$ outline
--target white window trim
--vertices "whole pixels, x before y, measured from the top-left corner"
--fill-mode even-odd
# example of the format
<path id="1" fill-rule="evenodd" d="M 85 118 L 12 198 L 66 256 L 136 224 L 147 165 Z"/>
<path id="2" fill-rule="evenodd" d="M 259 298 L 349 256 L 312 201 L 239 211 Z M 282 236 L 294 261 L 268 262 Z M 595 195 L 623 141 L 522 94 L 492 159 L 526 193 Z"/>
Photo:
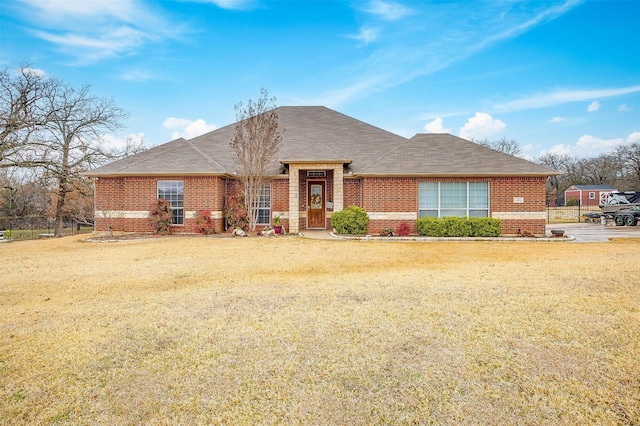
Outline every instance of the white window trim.
<path id="1" fill-rule="evenodd" d="M 421 211 L 428 211 L 437 210 L 437 217 L 440 219 L 442 210 L 464 210 L 460 209 L 442 208 L 441 203 L 441 183 L 466 183 L 466 203 L 465 216 L 470 218 L 470 211 L 486 211 L 488 216 L 481 216 L 484 217 L 490 217 L 491 207 L 490 203 L 491 197 L 491 186 L 489 182 L 483 181 L 474 182 L 476 181 L 454 182 L 438 182 L 420 181 L 418 184 L 418 218 L 425 216 L 421 216 Z M 420 183 L 437 183 L 437 189 L 438 193 L 437 200 L 437 209 L 420 209 Z M 487 207 L 482 209 L 474 208 L 469 208 L 470 195 L 469 186 L 470 183 L 487 183 Z"/>
<path id="2" fill-rule="evenodd" d="M 185 226 L 185 219 L 184 196 L 184 180 L 158 180 L 156 188 L 156 195 L 159 200 L 160 196 L 160 187 L 161 183 L 174 182 L 182 182 L 182 207 L 178 208 L 171 207 L 171 200 L 166 200 L 169 201 L 172 214 L 172 226 Z M 182 210 L 181 219 L 182 217 L 182 223 L 175 223 L 174 220 L 173 210 Z"/>

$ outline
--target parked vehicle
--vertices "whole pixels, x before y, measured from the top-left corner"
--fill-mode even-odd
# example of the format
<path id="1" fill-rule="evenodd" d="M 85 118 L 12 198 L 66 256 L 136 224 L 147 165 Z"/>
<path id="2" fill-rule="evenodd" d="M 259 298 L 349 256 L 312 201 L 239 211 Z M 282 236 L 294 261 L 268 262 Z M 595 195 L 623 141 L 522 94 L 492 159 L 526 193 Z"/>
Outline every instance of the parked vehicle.
<path id="1" fill-rule="evenodd" d="M 640 206 L 640 192 L 629 191 L 625 192 L 613 192 L 607 196 L 603 203 L 598 206 L 601 208 L 603 214 L 608 215 L 612 214 L 620 210 L 627 209 L 636 206 Z"/>

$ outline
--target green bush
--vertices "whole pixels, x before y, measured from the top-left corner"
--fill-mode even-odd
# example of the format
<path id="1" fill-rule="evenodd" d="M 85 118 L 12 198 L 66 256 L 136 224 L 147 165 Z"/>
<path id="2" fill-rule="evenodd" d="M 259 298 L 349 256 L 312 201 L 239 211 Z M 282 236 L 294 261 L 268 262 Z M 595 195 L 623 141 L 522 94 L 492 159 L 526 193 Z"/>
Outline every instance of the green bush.
<path id="1" fill-rule="evenodd" d="M 579 205 L 578 204 L 578 200 L 575 198 L 571 198 L 566 201 L 566 206 L 571 206 L 571 207 Z"/>
<path id="2" fill-rule="evenodd" d="M 344 210 L 332 213 L 331 224 L 338 234 L 366 234 L 369 219 L 365 210 L 357 206 L 353 205 Z"/>
<path id="3" fill-rule="evenodd" d="M 418 234 L 422 236 L 437 237 L 496 237 L 500 235 L 501 231 L 501 221 L 493 218 L 477 218 L 455 217 L 445 217 L 441 218 L 429 217 L 421 217 L 416 223 Z"/>
<path id="4" fill-rule="evenodd" d="M 467 220 L 471 223 L 473 237 L 497 237 L 501 235 L 501 222 L 499 219 L 491 218 L 470 218 Z"/>

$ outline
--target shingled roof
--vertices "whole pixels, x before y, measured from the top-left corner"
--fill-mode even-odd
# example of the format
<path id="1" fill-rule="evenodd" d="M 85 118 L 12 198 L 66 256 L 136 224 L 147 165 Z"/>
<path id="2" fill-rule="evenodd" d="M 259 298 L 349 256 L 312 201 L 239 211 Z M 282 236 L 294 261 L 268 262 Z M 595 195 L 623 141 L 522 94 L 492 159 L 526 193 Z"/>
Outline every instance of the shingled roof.
<path id="1" fill-rule="evenodd" d="M 549 176 L 557 172 L 526 160 L 499 152 L 449 134 L 420 134 L 408 139 L 321 106 L 278 107 L 279 128 L 282 133 L 282 145 L 277 159 L 279 163 L 305 162 L 336 162 L 349 163 L 352 175 L 441 176 L 535 176 Z M 235 123 L 189 140 L 180 138 L 135 155 L 87 172 L 87 176 L 175 175 L 233 175 L 235 170 L 230 145 L 235 133 Z M 281 168 L 278 163 L 273 163 L 270 173 L 277 174 Z"/>

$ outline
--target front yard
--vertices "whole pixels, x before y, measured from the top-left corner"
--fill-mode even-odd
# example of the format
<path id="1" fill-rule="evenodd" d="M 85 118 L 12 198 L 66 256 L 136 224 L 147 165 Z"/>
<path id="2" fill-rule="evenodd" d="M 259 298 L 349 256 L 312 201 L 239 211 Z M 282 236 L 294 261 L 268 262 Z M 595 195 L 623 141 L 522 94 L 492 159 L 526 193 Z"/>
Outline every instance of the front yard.
<path id="1" fill-rule="evenodd" d="M 391 243 L 310 240 L 301 238 L 173 238 L 87 244 L 78 236 L 55 240 L 29 241 L 0 245 L 0 424 L 591 424 L 638 424 L 640 418 L 640 289 L 637 267 L 638 239 L 599 244 L 478 242 L 458 243 Z"/>

